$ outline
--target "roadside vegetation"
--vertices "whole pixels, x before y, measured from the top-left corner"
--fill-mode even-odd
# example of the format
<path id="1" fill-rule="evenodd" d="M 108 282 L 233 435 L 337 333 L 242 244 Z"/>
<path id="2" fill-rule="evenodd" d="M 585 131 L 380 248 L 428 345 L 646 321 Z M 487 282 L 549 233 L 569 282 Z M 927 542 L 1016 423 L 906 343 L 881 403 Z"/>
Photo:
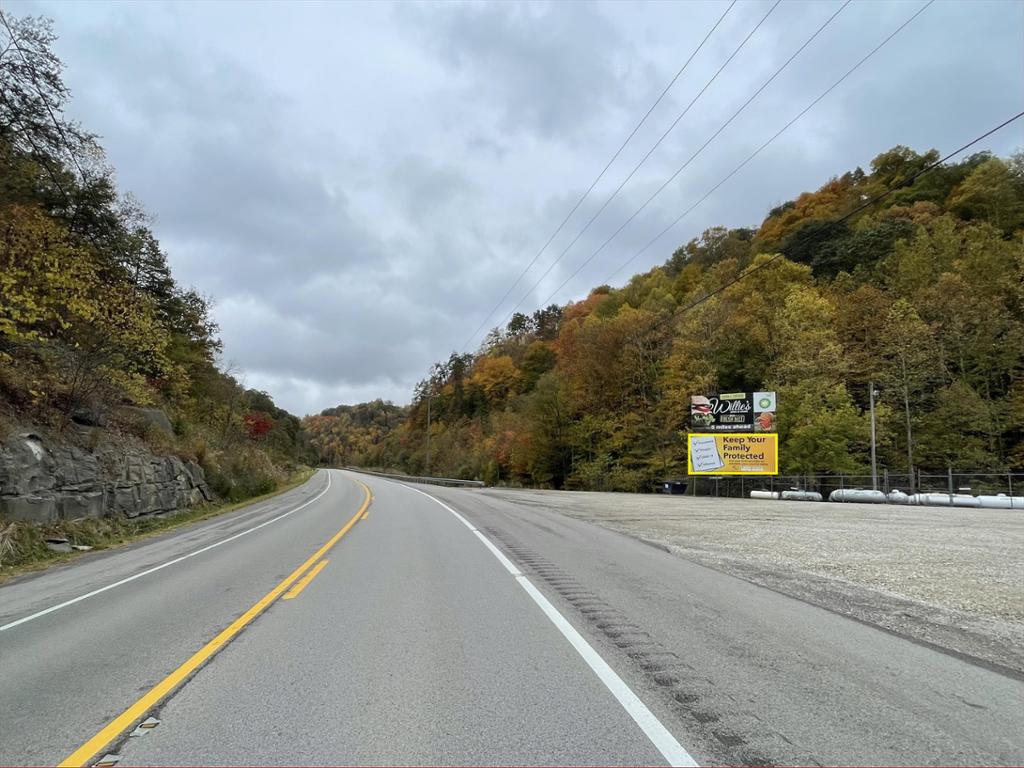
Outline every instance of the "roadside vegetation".
<path id="1" fill-rule="evenodd" d="M 664 264 L 634 277 L 621 290 L 599 285 L 583 301 L 513 316 L 505 327 L 493 330 L 476 354 L 453 354 L 433 367 L 406 411 L 381 402 L 327 411 L 304 422 L 324 462 L 396 467 L 415 474 L 428 471 L 428 402 L 430 415 L 429 472 L 497 483 L 575 489 L 645 491 L 658 479 L 686 473 L 685 435 L 691 394 L 777 389 L 782 473 L 865 473 L 869 465 L 868 383 L 879 389 L 879 467 L 906 473 L 908 468 L 996 470 L 1024 465 L 1024 153 L 1005 159 L 982 153 L 940 167 L 841 224 L 835 221 L 939 159 L 939 154 L 898 146 L 875 157 L 868 171 L 856 168 L 771 210 L 759 227 L 713 228 L 674 251 Z M 733 285 L 734 279 L 780 253 L 785 256 Z"/>
<path id="2" fill-rule="evenodd" d="M 103 441 L 141 439 L 157 454 L 175 454 L 201 464 L 211 489 L 223 500 L 237 501 L 273 491 L 314 460 L 298 418 L 277 407 L 267 394 L 249 389 L 218 364 L 221 347 L 207 297 L 176 282 L 142 204 L 120 191 L 95 135 L 63 114 L 70 94 L 62 81 L 62 65 L 52 51 L 54 37 L 48 20 L 1 15 L 0 36 L 0 440 L 28 426 L 56 440 L 90 448 Z M 103 520 L 82 524 L 82 536 L 93 525 L 99 541 L 120 536 L 139 522 Z M 169 427 L 162 429 L 140 413 L 156 414 Z"/>

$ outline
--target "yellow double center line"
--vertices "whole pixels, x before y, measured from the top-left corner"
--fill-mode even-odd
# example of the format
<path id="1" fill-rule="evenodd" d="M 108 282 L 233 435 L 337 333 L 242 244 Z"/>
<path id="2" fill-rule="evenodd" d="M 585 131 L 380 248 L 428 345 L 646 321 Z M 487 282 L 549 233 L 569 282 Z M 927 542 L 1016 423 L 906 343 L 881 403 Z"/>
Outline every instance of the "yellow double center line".
<path id="1" fill-rule="evenodd" d="M 265 610 L 298 580 L 340 540 L 367 511 L 372 500 L 371 492 L 364 483 L 357 481 L 363 489 L 365 495 L 361 506 L 352 518 L 319 549 L 286 578 L 180 666 L 135 702 L 59 764 L 60 768 L 85 765 L 171 693 Z"/>
<path id="2" fill-rule="evenodd" d="M 298 596 L 312 581 L 329 562 L 326 558 L 311 569 L 281 597 L 284 600 L 291 600 Z"/>

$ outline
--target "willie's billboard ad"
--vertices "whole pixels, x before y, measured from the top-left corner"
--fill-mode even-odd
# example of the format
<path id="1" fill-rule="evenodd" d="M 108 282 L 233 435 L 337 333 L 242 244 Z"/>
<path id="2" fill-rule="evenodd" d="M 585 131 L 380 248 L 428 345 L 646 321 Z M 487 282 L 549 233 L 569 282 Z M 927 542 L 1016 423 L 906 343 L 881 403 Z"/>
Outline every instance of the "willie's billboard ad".
<path id="1" fill-rule="evenodd" d="M 691 396 L 690 426 L 693 431 L 708 432 L 776 432 L 776 412 L 777 400 L 775 391 L 767 392 L 737 393 L 723 393 L 704 396 L 700 395 Z"/>

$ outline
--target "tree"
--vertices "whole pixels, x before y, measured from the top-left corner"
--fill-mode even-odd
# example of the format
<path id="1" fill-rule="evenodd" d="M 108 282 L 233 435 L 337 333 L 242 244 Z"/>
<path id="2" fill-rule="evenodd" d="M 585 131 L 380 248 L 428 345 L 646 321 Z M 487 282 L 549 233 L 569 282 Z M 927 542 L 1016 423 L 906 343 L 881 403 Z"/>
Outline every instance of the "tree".
<path id="1" fill-rule="evenodd" d="M 1008 404 L 1009 426 L 1015 439 L 1011 442 L 1012 449 L 1010 456 L 1011 467 L 1024 468 L 1024 377 L 1011 385 L 1008 397 Z"/>
<path id="2" fill-rule="evenodd" d="M 55 40 L 51 20 L 40 17 L 17 18 L 0 11 L 0 129 L 0 154 L 9 156 L 21 182 L 17 193 L 23 197 L 29 195 L 67 225 L 72 232 L 82 235 L 95 245 L 97 233 L 116 225 L 118 219 L 111 207 L 116 200 L 111 169 L 107 166 L 95 136 L 64 115 L 64 106 L 70 94 L 62 78 L 63 65 L 51 48 Z"/>
<path id="3" fill-rule="evenodd" d="M 913 240 L 903 240 L 896 242 L 893 252 L 880 267 L 885 285 L 897 295 L 910 300 L 923 288 L 932 285 L 942 273 L 950 271 L 961 250 L 963 240 L 956 218 L 944 214 L 925 225 L 919 226 Z"/>
<path id="4" fill-rule="evenodd" d="M 958 467 L 971 470 L 998 470 L 1004 466 L 993 444 L 994 425 L 989 401 L 982 397 L 963 381 L 955 381 L 936 392 L 934 407 L 921 416 L 918 438 L 918 453 L 920 460 L 932 467 Z"/>
<path id="5" fill-rule="evenodd" d="M 538 340 L 531 343 L 524 354 L 521 366 L 523 385 L 526 391 L 531 390 L 542 375 L 553 368 L 556 362 L 556 356 L 554 351 L 548 343 Z"/>
<path id="6" fill-rule="evenodd" d="M 510 319 L 506 328 L 508 335 L 512 337 L 517 337 L 531 333 L 533 330 L 533 324 L 530 317 L 520 312 L 515 312 Z"/>
<path id="7" fill-rule="evenodd" d="M 47 340 L 55 338 L 71 326 L 76 317 L 93 317 L 98 310 L 92 292 L 98 281 L 96 266 L 87 251 L 76 244 L 65 230 L 36 207 L 10 206 L 0 210 L 0 334 L 12 340 Z"/>
<path id="8" fill-rule="evenodd" d="M 836 331 L 835 308 L 829 298 L 821 294 L 817 286 L 796 286 L 791 289 L 779 314 L 777 331 L 774 335 L 773 363 L 770 379 L 780 384 L 794 384 L 810 380 L 836 383 L 847 379 L 847 362 L 845 352 Z"/>
<path id="9" fill-rule="evenodd" d="M 270 431 L 275 424 L 268 414 L 258 411 L 254 411 L 245 415 L 244 422 L 250 440 L 254 441 L 258 441 L 264 438 Z"/>
<path id="10" fill-rule="evenodd" d="M 546 341 L 550 341 L 557 337 L 559 325 L 562 319 L 563 313 L 562 307 L 552 304 L 546 308 L 536 310 L 532 316 L 532 323 L 536 336 L 540 339 Z"/>
<path id="11" fill-rule="evenodd" d="M 856 473 L 864 470 L 869 442 L 869 425 L 863 414 L 856 408 L 844 384 L 840 383 L 829 384 L 821 379 L 810 379 L 779 387 L 779 437 L 784 446 L 780 456 L 783 472 L 789 474 L 819 473 Z"/>
<path id="12" fill-rule="evenodd" d="M 778 249 L 779 245 L 812 221 L 823 222 L 837 218 L 845 212 L 860 203 L 860 194 L 851 178 L 833 178 L 818 190 L 800 195 L 797 200 L 778 209 L 764 221 L 755 238 L 755 246 L 767 249 Z"/>
<path id="13" fill-rule="evenodd" d="M 704 231 L 701 235 L 675 251 L 665 265 L 667 274 L 671 277 L 678 275 L 687 264 L 706 266 L 728 259 L 744 261 L 750 250 L 750 243 L 754 234 L 754 230 L 742 228 L 730 230 L 724 227 L 713 227 Z"/>
<path id="14" fill-rule="evenodd" d="M 533 392 L 528 395 L 522 411 L 531 426 L 528 438 L 520 440 L 516 457 L 521 472 L 527 473 L 534 484 L 559 488 L 563 487 L 571 466 L 571 453 L 567 440 L 567 433 L 570 422 L 566 394 L 562 383 L 554 372 L 549 372 L 540 378 Z"/>
<path id="15" fill-rule="evenodd" d="M 931 330 L 920 318 L 911 305 L 906 300 L 900 299 L 893 304 L 883 322 L 882 354 L 885 366 L 883 373 L 885 383 L 899 396 L 904 412 L 906 439 L 907 470 L 911 477 L 911 487 L 913 490 L 914 459 L 913 412 L 934 385 L 943 378 L 944 373 L 941 358 Z"/>
<path id="16" fill-rule="evenodd" d="M 112 173 L 94 136 L 64 115 L 69 92 L 62 78 L 62 65 L 53 50 L 54 35 L 48 19 L 16 18 L 0 8 L 0 406 L 14 405 L 19 416 L 60 430 L 72 419 L 96 426 L 121 404 L 156 405 L 168 413 L 177 434 L 157 439 L 118 416 L 111 420 L 120 428 L 135 429 L 159 451 L 171 451 L 202 461 L 212 487 L 234 498 L 269 490 L 285 475 L 280 469 L 310 456 L 299 419 L 275 407 L 269 398 L 246 392 L 230 372 L 218 368 L 219 341 L 208 303 L 198 292 L 181 288 L 171 274 L 166 256 L 139 201 L 119 195 Z M 247 432 L 259 445 L 244 443 Z"/>
<path id="17" fill-rule="evenodd" d="M 810 265 L 816 275 L 833 276 L 843 269 L 852 269 L 853 265 L 846 261 L 847 244 L 850 239 L 848 224 L 831 220 L 812 220 L 789 235 L 783 242 L 780 249 L 792 261 Z"/>
<path id="18" fill-rule="evenodd" d="M 903 184 L 927 166 L 937 161 L 940 156 L 938 150 L 932 149 L 922 155 L 904 145 L 899 145 L 876 156 L 871 163 L 872 172 L 870 178 L 871 182 L 886 189 L 893 189 Z"/>
<path id="19" fill-rule="evenodd" d="M 977 166 L 950 195 L 946 203 L 947 208 L 965 219 L 986 221 L 1003 232 L 1010 233 L 1024 225 L 1024 196 L 1021 189 L 1021 181 L 1007 164 L 999 158 L 991 158 Z"/>
<path id="20" fill-rule="evenodd" d="M 496 357 L 488 355 L 480 358 L 476 363 L 475 368 L 470 379 L 470 384 L 480 389 L 485 393 L 488 403 L 492 406 L 500 406 L 508 397 L 519 389 L 521 382 L 521 375 L 510 357 L 506 355 Z"/>
<path id="21" fill-rule="evenodd" d="M 63 65 L 52 49 L 56 37 L 52 30 L 52 20 L 40 17 L 15 18 L 0 10 L 0 106 L 0 137 L 20 154 L 37 158 L 44 164 L 76 165 L 95 150 L 94 136 L 84 131 L 78 123 L 66 119 L 62 111 L 70 93 L 62 80 Z M 48 167 L 59 186 L 60 168 Z"/>

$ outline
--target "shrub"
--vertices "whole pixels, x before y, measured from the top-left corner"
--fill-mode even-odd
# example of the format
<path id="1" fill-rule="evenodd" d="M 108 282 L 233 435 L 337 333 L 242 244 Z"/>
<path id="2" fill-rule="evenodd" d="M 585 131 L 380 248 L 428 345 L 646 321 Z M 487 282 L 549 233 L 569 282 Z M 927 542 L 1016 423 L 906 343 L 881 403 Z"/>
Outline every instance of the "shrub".
<path id="1" fill-rule="evenodd" d="M 276 467 L 265 453 L 253 447 L 242 447 L 216 457 L 207 454 L 203 467 L 211 489 L 221 497 L 231 501 L 241 501 L 251 497 L 271 492 L 286 479 L 284 473 Z"/>

